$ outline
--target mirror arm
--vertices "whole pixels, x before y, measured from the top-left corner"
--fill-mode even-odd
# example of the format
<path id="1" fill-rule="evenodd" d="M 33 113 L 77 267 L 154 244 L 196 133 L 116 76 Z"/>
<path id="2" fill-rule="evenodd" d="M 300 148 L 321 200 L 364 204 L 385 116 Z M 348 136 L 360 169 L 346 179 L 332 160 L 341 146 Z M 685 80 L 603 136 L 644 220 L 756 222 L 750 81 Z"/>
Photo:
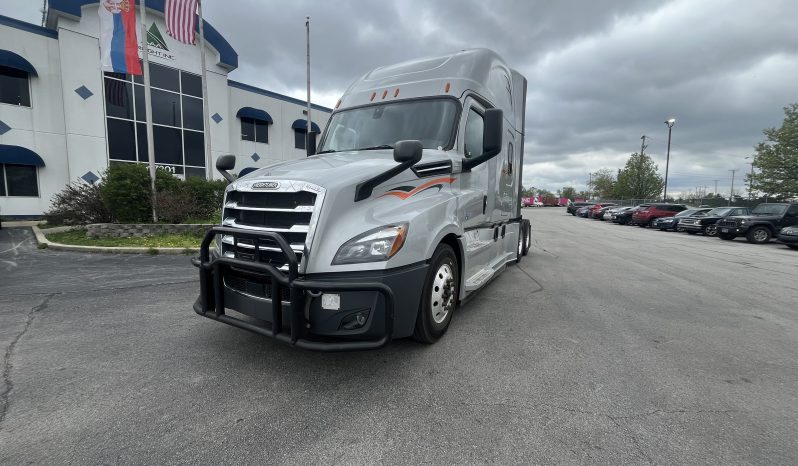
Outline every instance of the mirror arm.
<path id="1" fill-rule="evenodd" d="M 232 182 L 236 181 L 236 178 L 226 170 L 217 169 L 227 181 L 232 183 Z"/>
<path id="2" fill-rule="evenodd" d="M 498 148 L 491 151 L 485 152 L 476 157 L 472 159 L 465 159 L 462 164 L 462 172 L 470 171 L 474 167 L 481 164 L 495 156 L 501 152 L 501 148 Z"/>
<path id="3" fill-rule="evenodd" d="M 375 187 L 413 166 L 417 162 L 410 160 L 401 163 L 398 165 L 377 175 L 370 179 L 359 183 L 356 187 L 354 202 L 358 202 L 366 199 L 370 197 Z"/>

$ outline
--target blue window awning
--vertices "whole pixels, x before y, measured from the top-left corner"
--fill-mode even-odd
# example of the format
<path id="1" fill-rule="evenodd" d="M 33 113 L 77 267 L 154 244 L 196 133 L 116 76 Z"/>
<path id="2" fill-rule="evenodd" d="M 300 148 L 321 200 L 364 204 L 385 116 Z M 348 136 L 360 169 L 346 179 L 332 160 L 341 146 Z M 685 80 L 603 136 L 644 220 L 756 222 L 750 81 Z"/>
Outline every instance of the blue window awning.
<path id="1" fill-rule="evenodd" d="M 272 117 L 264 110 L 254 108 L 250 107 L 244 107 L 238 110 L 236 117 L 241 118 L 249 118 L 271 124 L 273 121 Z"/>
<path id="2" fill-rule="evenodd" d="M 307 131 L 307 121 L 304 119 L 298 119 L 293 122 L 292 127 L 294 130 Z M 311 122 L 311 127 L 313 132 L 317 134 L 321 132 L 319 126 L 315 122 Z"/>
<path id="3" fill-rule="evenodd" d="M 0 144 L 0 164 L 10 164 L 36 166 L 45 166 L 43 159 L 37 154 L 31 150 L 23 147 L 11 145 L 4 145 Z"/>
<path id="4" fill-rule="evenodd" d="M 0 66 L 4 66 L 26 72 L 33 76 L 38 76 L 36 70 L 31 63 L 21 56 L 13 52 L 6 50 L 0 50 Z"/>

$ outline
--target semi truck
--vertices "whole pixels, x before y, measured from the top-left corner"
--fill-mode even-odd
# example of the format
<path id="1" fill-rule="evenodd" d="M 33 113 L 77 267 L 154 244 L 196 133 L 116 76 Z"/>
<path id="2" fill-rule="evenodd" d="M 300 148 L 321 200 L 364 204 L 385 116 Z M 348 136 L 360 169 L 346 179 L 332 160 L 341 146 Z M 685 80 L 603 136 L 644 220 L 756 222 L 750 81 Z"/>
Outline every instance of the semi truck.
<path id="1" fill-rule="evenodd" d="M 221 225 L 211 228 L 202 241 L 199 256 L 191 261 L 199 268 L 200 294 L 193 307 L 199 315 L 310 350 L 333 351 L 378 349 L 396 338 L 410 337 L 431 344 L 445 334 L 457 307 L 527 253 L 531 243 L 531 224 L 521 216 L 521 186 L 523 162 L 526 79 L 492 50 L 473 49 L 376 68 L 355 81 L 338 101 L 320 138 L 317 153 L 310 144 L 307 158 L 272 164 L 236 179 L 234 155 L 219 156 L 215 166 L 230 182 L 225 191 Z"/>

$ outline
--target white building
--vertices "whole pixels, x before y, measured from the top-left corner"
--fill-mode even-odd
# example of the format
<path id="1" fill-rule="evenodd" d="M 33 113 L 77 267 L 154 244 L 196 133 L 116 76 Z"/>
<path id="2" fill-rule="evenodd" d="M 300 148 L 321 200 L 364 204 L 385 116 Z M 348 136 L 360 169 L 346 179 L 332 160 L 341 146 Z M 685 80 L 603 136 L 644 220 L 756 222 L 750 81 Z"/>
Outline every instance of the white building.
<path id="1" fill-rule="evenodd" d="M 0 15 L 0 214 L 5 218 L 37 217 L 49 209 L 52 196 L 71 182 L 93 182 L 110 164 L 148 161 L 142 78 L 101 72 L 100 68 L 98 1 L 77 0 L 48 0 L 45 28 Z M 236 171 L 305 156 L 306 102 L 228 79 L 228 73 L 237 67 L 238 55 L 221 34 L 205 21 L 207 84 L 210 121 L 203 126 L 199 47 L 179 43 L 166 34 L 163 15 L 164 0 L 147 0 L 147 15 L 156 165 L 179 176 L 220 177 L 204 160 L 204 136 L 210 131 L 213 161 L 221 154 L 237 155 Z M 317 135 L 327 122 L 331 109 L 313 104 L 312 117 Z M 298 59 L 304 59 L 303 49 L 297 51 Z"/>

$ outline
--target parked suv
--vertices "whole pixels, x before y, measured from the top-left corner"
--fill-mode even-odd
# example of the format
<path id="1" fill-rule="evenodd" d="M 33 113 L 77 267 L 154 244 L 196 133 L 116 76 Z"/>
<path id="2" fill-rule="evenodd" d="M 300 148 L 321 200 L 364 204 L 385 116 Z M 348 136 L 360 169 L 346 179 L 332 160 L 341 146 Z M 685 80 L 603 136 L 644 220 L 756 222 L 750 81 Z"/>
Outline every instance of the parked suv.
<path id="1" fill-rule="evenodd" d="M 673 216 L 677 213 L 685 210 L 688 208 L 686 205 L 661 203 L 663 204 L 652 204 L 647 208 L 641 209 L 635 212 L 632 217 L 632 221 L 641 227 L 650 226 L 655 219 L 663 217 L 669 217 Z"/>
<path id="2" fill-rule="evenodd" d="M 576 212 L 580 207 L 593 205 L 589 202 L 570 202 L 567 207 L 566 213 L 576 216 Z"/>
<path id="3" fill-rule="evenodd" d="M 655 220 L 651 224 L 651 228 L 656 228 L 662 231 L 670 230 L 677 231 L 684 231 L 681 224 L 685 220 L 693 216 L 697 216 L 705 214 L 711 210 L 710 208 L 704 208 L 702 209 L 690 209 L 680 212 L 673 216 L 665 217 L 661 217 Z"/>
<path id="4" fill-rule="evenodd" d="M 725 240 L 731 240 L 738 236 L 745 236 L 748 241 L 755 244 L 761 244 L 769 242 L 772 237 L 780 232 L 783 228 L 798 225 L 798 203 L 763 203 L 755 207 L 748 216 L 730 216 L 717 222 L 718 236 Z"/>
<path id="5" fill-rule="evenodd" d="M 680 223 L 680 227 L 685 231 L 690 234 L 702 233 L 707 236 L 717 236 L 717 222 L 720 220 L 730 216 L 744 216 L 750 214 L 750 209 L 745 207 L 719 207 L 711 210 L 705 214 L 694 214 L 684 219 Z"/>
<path id="6" fill-rule="evenodd" d="M 625 211 L 619 211 L 614 217 L 612 221 L 616 223 L 624 225 L 629 224 L 633 221 L 632 217 L 635 212 L 646 209 L 651 206 L 648 204 L 642 204 L 635 207 L 633 207 Z"/>

